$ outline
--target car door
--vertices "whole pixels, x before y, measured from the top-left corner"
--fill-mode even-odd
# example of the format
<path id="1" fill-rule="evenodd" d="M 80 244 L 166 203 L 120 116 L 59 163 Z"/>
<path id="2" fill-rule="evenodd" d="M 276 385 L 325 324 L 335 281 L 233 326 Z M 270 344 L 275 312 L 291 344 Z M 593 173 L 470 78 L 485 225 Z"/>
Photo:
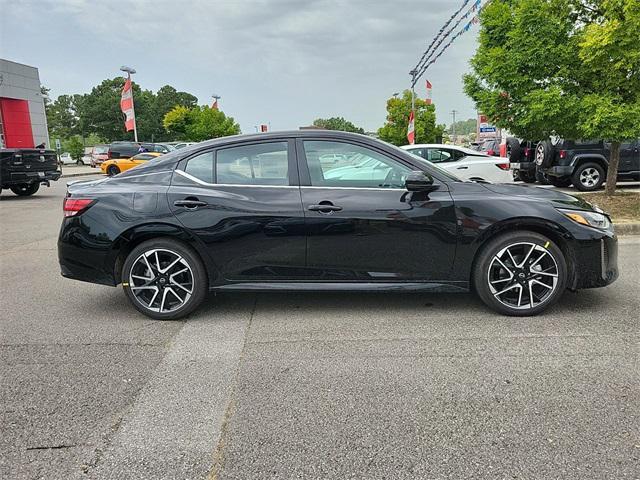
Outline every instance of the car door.
<path id="1" fill-rule="evenodd" d="M 297 149 L 299 162 L 302 200 L 307 234 L 307 265 L 314 278 L 329 281 L 405 281 L 410 280 L 435 281 L 449 279 L 456 246 L 456 220 L 453 202 L 446 185 L 441 182 L 433 192 L 410 193 L 405 189 L 404 180 L 409 173 L 416 168 L 382 150 L 350 141 L 329 139 L 298 140 Z M 321 161 L 330 152 L 339 155 L 345 159 L 339 166 Z M 366 175 L 360 172 L 366 167 Z"/>
<path id="2" fill-rule="evenodd" d="M 640 171 L 640 151 L 638 141 L 622 142 L 620 149 L 620 155 L 619 172 L 622 173 Z"/>
<path id="3" fill-rule="evenodd" d="M 278 140 L 247 143 L 196 152 L 180 162 L 174 173 L 168 193 L 169 206 L 179 221 L 203 243 L 218 274 L 227 281 L 283 280 L 297 278 L 302 274 L 305 262 L 306 241 L 297 170 L 292 141 L 282 139 Z"/>

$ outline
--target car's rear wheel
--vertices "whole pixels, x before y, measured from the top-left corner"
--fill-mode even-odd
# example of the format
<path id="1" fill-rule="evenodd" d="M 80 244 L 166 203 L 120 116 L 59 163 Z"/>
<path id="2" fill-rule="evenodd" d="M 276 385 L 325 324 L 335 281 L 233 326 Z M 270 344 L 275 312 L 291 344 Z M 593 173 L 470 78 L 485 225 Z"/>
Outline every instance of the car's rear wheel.
<path id="1" fill-rule="evenodd" d="M 585 163 L 576 168 L 571 178 L 574 186 L 581 191 L 593 191 L 599 189 L 605 180 L 605 171 L 598 163 Z"/>
<path id="2" fill-rule="evenodd" d="M 79 166 L 84 166 L 84 162 L 80 159 L 76 161 L 76 165 Z"/>
<path id="3" fill-rule="evenodd" d="M 39 190 L 40 184 L 36 182 L 28 184 L 22 184 L 11 186 L 10 188 L 13 193 L 19 196 L 29 196 L 35 194 Z"/>
<path id="4" fill-rule="evenodd" d="M 120 173 L 120 171 L 118 167 L 114 165 L 111 165 L 107 167 L 107 175 L 112 176 L 114 176 Z"/>
<path id="5" fill-rule="evenodd" d="M 539 169 L 536 169 L 535 176 L 536 181 L 542 185 L 549 185 L 550 183 L 549 179 L 545 173 Z"/>
<path id="6" fill-rule="evenodd" d="M 152 318 L 160 320 L 172 320 L 182 318 L 196 309 L 205 298 L 208 288 L 207 275 L 202 261 L 194 251 L 183 243 L 170 239 L 155 239 L 143 243 L 133 249 L 125 261 L 122 272 L 122 285 L 129 299 L 136 309 Z"/>
<path id="7" fill-rule="evenodd" d="M 523 231 L 506 233 L 492 240 L 480 253 L 476 260 L 473 280 L 476 291 L 485 304 L 497 312 L 512 316 L 529 316 L 538 314 L 553 304 L 560 298 L 566 287 L 567 277 L 567 264 L 560 248 L 548 238 L 534 232 Z"/>

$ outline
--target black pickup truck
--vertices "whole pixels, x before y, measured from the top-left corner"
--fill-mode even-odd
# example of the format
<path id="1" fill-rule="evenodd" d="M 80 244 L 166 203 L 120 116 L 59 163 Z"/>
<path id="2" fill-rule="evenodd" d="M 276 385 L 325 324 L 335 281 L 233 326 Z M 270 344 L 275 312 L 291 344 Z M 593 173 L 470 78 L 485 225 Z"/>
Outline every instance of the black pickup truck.
<path id="1" fill-rule="evenodd" d="M 0 190 L 8 188 L 18 196 L 27 196 L 35 194 L 38 190 L 41 184 L 49 186 L 49 182 L 58 180 L 62 173 L 58 168 L 58 162 L 56 152 L 52 150 L 40 149 L 13 149 L 0 149 Z"/>

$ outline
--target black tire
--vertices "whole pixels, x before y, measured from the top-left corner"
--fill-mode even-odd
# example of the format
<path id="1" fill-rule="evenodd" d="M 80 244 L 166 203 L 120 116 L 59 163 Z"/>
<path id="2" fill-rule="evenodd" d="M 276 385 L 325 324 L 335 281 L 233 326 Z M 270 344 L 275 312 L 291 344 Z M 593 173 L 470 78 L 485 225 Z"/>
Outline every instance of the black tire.
<path id="1" fill-rule="evenodd" d="M 548 179 L 551 184 L 556 187 L 563 188 L 569 187 L 572 183 L 571 177 L 569 176 L 557 177 L 551 176 L 547 176 Z"/>
<path id="2" fill-rule="evenodd" d="M 499 313 L 511 316 L 531 316 L 539 314 L 559 300 L 567 286 L 567 265 L 563 254 L 559 247 L 545 236 L 529 231 L 518 231 L 503 234 L 490 241 L 477 255 L 473 275 L 474 287 L 482 301 L 488 306 Z M 526 259 L 523 268 L 515 268 L 509 260 L 504 260 L 504 265 L 494 259 L 507 249 L 516 252 L 514 258 L 518 264 Z M 511 276 L 512 280 L 502 281 L 495 275 L 509 275 L 508 269 L 513 269 Z M 529 289 L 533 284 L 534 302 L 529 301 Z M 531 266 L 533 257 L 539 256 L 543 258 Z M 544 275 L 544 271 L 558 274 L 555 279 L 550 275 Z M 527 256 L 530 244 L 535 250 Z M 542 281 L 547 287 L 540 286 L 534 281 Z M 522 305 L 519 309 L 515 304 L 522 300 Z M 535 273 L 538 264 L 542 273 Z M 521 247 L 522 255 L 516 255 Z M 523 297 L 517 297 L 521 292 Z M 503 265 L 509 268 L 502 268 Z"/>
<path id="3" fill-rule="evenodd" d="M 129 300 L 136 309 L 150 318 L 161 320 L 173 320 L 185 317 L 199 307 L 205 298 L 208 291 L 208 279 L 204 265 L 198 254 L 182 242 L 167 238 L 160 238 L 147 241 L 139 245 L 131 251 L 124 263 L 122 271 L 122 282 L 123 288 Z M 161 268 L 167 268 L 177 257 L 181 259 L 174 268 L 165 272 L 160 272 L 156 264 L 158 260 Z M 131 276 L 142 274 L 150 277 L 148 281 Z M 170 273 L 187 267 L 186 274 Z M 143 282 L 137 286 L 144 285 L 145 289 L 136 289 L 136 282 Z M 143 255 L 147 256 L 152 252 L 148 258 L 151 263 L 144 262 Z M 182 287 L 178 288 L 180 281 L 190 292 L 187 296 L 187 290 Z M 175 275 L 185 275 L 186 279 L 180 276 L 174 279 Z M 154 271 L 150 272 L 145 265 L 149 266 Z M 159 256 L 156 260 L 155 251 Z M 152 297 L 155 292 L 158 297 Z M 161 294 L 165 297 L 158 298 Z M 150 278 L 155 276 L 156 280 Z"/>
<path id="4" fill-rule="evenodd" d="M 535 162 L 538 167 L 547 168 L 551 166 L 553 162 L 554 153 L 554 149 L 553 145 L 550 140 L 545 140 L 537 143 L 534 159 Z"/>
<path id="5" fill-rule="evenodd" d="M 606 180 L 606 173 L 604 169 L 600 164 L 593 162 L 580 164 L 575 170 L 571 177 L 574 187 L 581 191 L 593 191 L 599 189 Z"/>
<path id="6" fill-rule="evenodd" d="M 506 155 L 510 162 L 518 163 L 522 161 L 523 157 L 523 150 L 521 147 L 520 141 L 514 137 L 508 137 L 506 141 L 506 149 L 507 153 Z"/>
<path id="7" fill-rule="evenodd" d="M 522 171 L 522 169 L 519 173 L 520 179 L 525 183 L 531 184 L 536 182 L 536 174 L 530 171 Z"/>
<path id="8" fill-rule="evenodd" d="M 543 172 L 538 168 L 537 168 L 535 173 L 535 177 L 536 181 L 542 185 L 549 185 L 550 183 L 549 179 L 545 173 Z"/>
<path id="9" fill-rule="evenodd" d="M 40 184 L 36 182 L 35 183 L 14 185 L 10 187 L 11 191 L 15 194 L 19 196 L 30 196 L 34 194 L 39 190 Z"/>
<path id="10" fill-rule="evenodd" d="M 110 176 L 114 176 L 120 173 L 120 171 L 118 167 L 114 165 L 111 165 L 107 167 L 107 175 Z"/>
<path id="11" fill-rule="evenodd" d="M 80 159 L 76 161 L 76 165 L 79 166 L 84 166 L 84 162 Z"/>

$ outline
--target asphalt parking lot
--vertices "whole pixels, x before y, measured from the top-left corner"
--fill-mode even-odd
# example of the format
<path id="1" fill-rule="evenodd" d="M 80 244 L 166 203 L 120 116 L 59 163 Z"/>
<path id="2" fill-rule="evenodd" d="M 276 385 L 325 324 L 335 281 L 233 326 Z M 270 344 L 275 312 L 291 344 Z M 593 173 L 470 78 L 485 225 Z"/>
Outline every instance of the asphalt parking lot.
<path id="1" fill-rule="evenodd" d="M 507 318 L 488 311 L 473 295 L 375 294 L 228 294 L 215 296 L 185 322 L 150 321 L 129 306 L 121 290 L 62 279 L 58 271 L 56 247 L 65 183 L 60 181 L 26 199 L 4 191 L 0 203 L 0 296 L 2 313 L 0 323 L 0 478 L 228 479 L 273 478 L 443 478 L 637 479 L 640 471 L 640 413 L 638 348 L 640 311 L 640 236 L 620 239 L 620 279 L 608 288 L 566 294 L 559 305 L 537 318 Z"/>

